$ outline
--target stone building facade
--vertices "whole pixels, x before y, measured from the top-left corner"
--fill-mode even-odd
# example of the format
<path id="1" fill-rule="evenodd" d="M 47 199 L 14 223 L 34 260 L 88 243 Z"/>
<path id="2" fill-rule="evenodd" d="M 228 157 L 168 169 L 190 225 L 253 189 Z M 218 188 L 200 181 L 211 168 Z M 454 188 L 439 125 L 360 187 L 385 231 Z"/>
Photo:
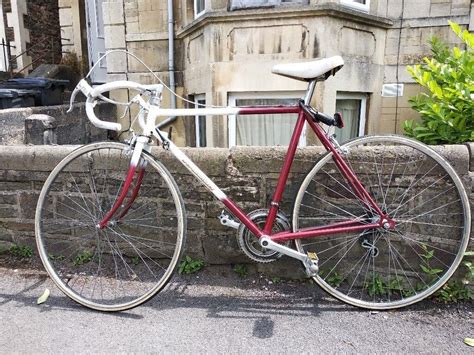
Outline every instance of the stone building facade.
<path id="1" fill-rule="evenodd" d="M 55 64 L 60 62 L 62 57 L 62 50 L 58 6 L 57 0 L 2 0 L 0 3 L 0 46 L 0 71 L 7 71 L 27 73 L 37 66 L 44 63 L 51 63 Z"/>
<path id="2" fill-rule="evenodd" d="M 429 53 L 428 39 L 434 34 L 451 44 L 460 44 L 448 25 L 448 20 L 455 21 L 465 28 L 474 29 L 472 0 L 419 0 L 415 1 L 387 0 L 173 0 L 174 70 L 177 92 L 191 101 L 213 105 L 233 105 L 286 103 L 293 102 L 302 96 L 306 87 L 305 83 L 271 74 L 271 67 L 276 63 L 310 61 L 316 58 L 340 55 L 345 59 L 345 67 L 334 76 L 318 86 L 312 102 L 318 109 L 328 113 L 342 111 L 348 123 L 346 132 L 336 132 L 341 140 L 363 134 L 386 133 L 401 133 L 403 120 L 417 117 L 416 113 L 409 108 L 408 99 L 420 90 L 406 72 L 406 65 L 418 63 Z M 87 0 L 85 4 L 98 4 L 102 15 L 104 50 L 126 49 L 144 60 L 165 82 L 169 82 L 168 33 L 169 14 L 166 1 L 146 0 Z M 174 139 L 179 145 L 221 147 L 237 145 L 284 145 L 289 138 L 290 117 L 280 117 L 283 128 L 276 129 L 271 117 L 250 120 L 243 117 L 196 117 L 180 118 L 175 122 Z M 82 0 L 59 0 L 62 30 L 72 40 L 63 43 L 63 50 L 73 50 L 82 56 L 85 52 L 81 21 L 84 4 Z M 138 63 L 123 53 L 115 53 L 107 57 L 106 70 L 107 80 L 126 79 L 143 82 L 152 82 L 152 76 Z M 303 144 L 309 145 L 317 143 L 309 133 Z M 177 100 L 180 106 L 191 105 Z"/>

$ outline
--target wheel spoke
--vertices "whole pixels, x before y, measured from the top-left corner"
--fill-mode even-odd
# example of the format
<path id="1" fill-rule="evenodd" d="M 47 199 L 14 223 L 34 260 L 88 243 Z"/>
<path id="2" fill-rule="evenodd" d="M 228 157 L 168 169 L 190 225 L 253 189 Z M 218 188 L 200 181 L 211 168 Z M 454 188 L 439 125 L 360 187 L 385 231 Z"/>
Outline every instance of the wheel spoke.
<path id="1" fill-rule="evenodd" d="M 438 155 L 429 148 L 419 143 L 403 137 L 365 137 L 349 142 L 343 158 L 383 213 L 395 222 L 394 226 L 364 231 L 357 234 L 353 232 L 342 232 L 336 236 L 296 240 L 297 249 L 304 254 L 309 251 L 317 253 L 322 276 L 314 278 L 325 290 L 341 300 L 360 307 L 375 309 L 390 309 L 412 304 L 435 292 L 453 273 L 459 264 L 468 241 L 470 219 L 469 206 L 461 181 L 452 168 Z M 319 161 L 303 182 L 296 198 L 293 216 L 293 230 L 324 226 L 334 222 L 358 219 L 367 223 L 378 223 L 381 217 L 374 210 L 367 208 L 365 202 L 357 197 L 348 186 L 348 179 L 339 170 L 331 152 Z"/>
<path id="2" fill-rule="evenodd" d="M 37 234 L 42 246 L 39 251 L 48 271 L 58 286 L 72 299 L 90 308 L 101 310 L 124 310 L 138 305 L 149 299 L 166 285 L 178 263 L 184 241 L 184 213 L 182 199 L 171 176 L 162 165 L 149 156 L 144 154 L 141 159 L 146 166 L 147 172 L 143 177 L 139 193 L 126 216 L 118 222 L 113 219 L 102 230 L 97 224 L 115 203 L 124 185 L 123 180 L 127 174 L 130 160 L 129 147 L 119 143 L 108 142 L 91 144 L 76 150 L 63 160 L 49 177 L 38 202 L 40 223 Z M 116 213 L 114 217 L 118 218 L 126 203 Z M 158 210 L 166 206 L 166 217 Z M 51 187 L 60 184 L 64 187 L 58 190 Z"/>

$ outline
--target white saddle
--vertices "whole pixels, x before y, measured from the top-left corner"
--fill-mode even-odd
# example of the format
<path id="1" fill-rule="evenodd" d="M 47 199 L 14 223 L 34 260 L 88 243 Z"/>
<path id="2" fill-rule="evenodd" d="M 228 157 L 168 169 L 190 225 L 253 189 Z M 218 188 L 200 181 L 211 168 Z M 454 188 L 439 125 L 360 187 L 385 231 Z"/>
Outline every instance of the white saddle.
<path id="1" fill-rule="evenodd" d="M 299 80 L 307 81 L 318 80 L 326 80 L 330 75 L 334 75 L 344 64 L 344 60 L 339 55 L 327 58 L 321 59 L 315 61 L 299 63 L 279 64 L 272 67 L 272 73 L 288 77 Z"/>

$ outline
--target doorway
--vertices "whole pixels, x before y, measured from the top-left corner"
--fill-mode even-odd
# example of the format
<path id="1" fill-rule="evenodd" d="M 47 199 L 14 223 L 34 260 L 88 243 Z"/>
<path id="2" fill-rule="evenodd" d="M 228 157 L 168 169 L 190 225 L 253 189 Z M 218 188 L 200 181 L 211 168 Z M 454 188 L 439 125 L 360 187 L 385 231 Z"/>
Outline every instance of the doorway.
<path id="1" fill-rule="evenodd" d="M 87 0 L 86 3 L 87 35 L 89 63 L 91 69 L 95 65 L 101 56 L 106 52 L 105 45 L 104 30 L 103 11 L 102 4 L 105 0 Z M 106 82 L 107 76 L 107 70 L 106 61 L 104 58 L 98 66 L 94 69 L 90 76 L 93 84 L 98 84 Z"/>

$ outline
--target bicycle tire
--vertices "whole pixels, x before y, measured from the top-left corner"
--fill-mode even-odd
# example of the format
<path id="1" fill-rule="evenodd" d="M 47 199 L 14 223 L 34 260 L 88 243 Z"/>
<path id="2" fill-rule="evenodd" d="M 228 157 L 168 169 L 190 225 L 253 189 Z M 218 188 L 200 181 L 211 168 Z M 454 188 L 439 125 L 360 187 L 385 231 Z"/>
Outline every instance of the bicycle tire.
<path id="1" fill-rule="evenodd" d="M 127 197 L 109 224 L 101 230 L 99 223 L 114 204 L 119 194 L 129 167 L 132 150 L 128 145 L 112 142 L 91 143 L 73 151 L 58 164 L 48 177 L 39 196 L 35 219 L 35 231 L 38 251 L 46 271 L 62 292 L 75 301 L 89 308 L 102 311 L 121 311 L 135 307 L 149 300 L 165 286 L 170 279 L 180 259 L 186 237 L 186 220 L 183 200 L 174 179 L 163 165 L 146 152 L 142 153 L 139 166 L 144 169 L 139 193 L 125 212 L 125 206 L 133 194 L 133 187 L 129 191 Z"/>
<path id="2" fill-rule="evenodd" d="M 394 230 L 377 229 L 308 239 L 295 240 L 299 252 L 316 252 L 319 258 L 320 273 L 313 279 L 329 294 L 347 303 L 364 308 L 382 310 L 404 307 L 426 298 L 442 287 L 459 265 L 468 244 L 471 225 L 471 215 L 468 197 L 461 180 L 449 163 L 431 148 L 414 140 L 398 136 L 370 136 L 355 139 L 342 146 L 349 151 L 342 156 L 385 213 L 395 220 L 396 225 Z M 332 153 L 327 153 L 314 167 L 305 178 L 296 196 L 293 214 L 293 230 L 347 220 L 356 217 L 372 222 L 376 216 L 357 199 L 346 180 L 335 166 Z"/>

